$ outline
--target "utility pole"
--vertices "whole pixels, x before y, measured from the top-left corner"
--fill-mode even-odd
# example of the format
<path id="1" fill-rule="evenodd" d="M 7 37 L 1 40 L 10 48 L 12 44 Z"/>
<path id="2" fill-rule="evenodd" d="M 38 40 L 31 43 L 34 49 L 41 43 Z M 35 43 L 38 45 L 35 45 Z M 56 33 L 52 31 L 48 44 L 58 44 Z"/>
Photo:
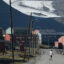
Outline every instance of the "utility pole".
<path id="1" fill-rule="evenodd" d="M 48 50 L 49 48 L 49 41 L 50 37 L 48 35 Z"/>
<path id="2" fill-rule="evenodd" d="M 32 20 L 32 11 L 30 15 L 29 25 L 28 34 L 30 34 L 31 36 L 32 32 L 32 27 L 33 27 L 32 23 L 33 25 Z"/>
<path id="3" fill-rule="evenodd" d="M 29 41 L 29 55 L 30 57 L 30 51 L 32 50 L 30 50 L 32 37 L 32 29 L 33 25 L 32 20 L 32 13 L 31 11 L 30 17 L 28 29 L 28 33 Z M 29 61 L 29 57 L 28 58 Z"/>
<path id="4" fill-rule="evenodd" d="M 10 6 L 10 21 L 11 33 L 11 37 L 12 49 L 12 64 L 14 64 L 14 49 L 13 46 L 14 48 L 13 38 L 13 34 L 12 27 L 13 29 L 12 18 L 12 9 L 11 4 L 11 0 L 9 0 Z"/>

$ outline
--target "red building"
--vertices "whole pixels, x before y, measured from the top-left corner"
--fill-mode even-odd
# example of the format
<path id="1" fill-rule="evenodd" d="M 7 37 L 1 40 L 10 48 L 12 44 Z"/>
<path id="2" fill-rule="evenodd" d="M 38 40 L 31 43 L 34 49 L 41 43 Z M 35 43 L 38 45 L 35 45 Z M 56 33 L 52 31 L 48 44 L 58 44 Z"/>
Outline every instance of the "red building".
<path id="1" fill-rule="evenodd" d="M 64 44 L 64 36 L 62 36 L 58 39 L 59 40 L 55 42 L 55 47 L 59 48 L 63 48 Z"/>

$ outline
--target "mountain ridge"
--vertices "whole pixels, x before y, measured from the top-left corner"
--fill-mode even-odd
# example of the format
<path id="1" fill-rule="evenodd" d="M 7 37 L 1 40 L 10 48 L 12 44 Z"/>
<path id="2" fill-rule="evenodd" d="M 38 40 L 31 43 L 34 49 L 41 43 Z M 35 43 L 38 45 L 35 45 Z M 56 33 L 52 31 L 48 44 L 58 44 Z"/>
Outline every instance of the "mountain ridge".
<path id="1" fill-rule="evenodd" d="M 38 19 L 39 22 L 34 22 L 33 28 L 34 27 L 34 29 L 42 29 L 42 30 L 45 29 L 46 30 L 46 29 L 49 29 L 49 30 L 52 29 L 52 30 L 55 30 L 56 32 L 64 32 L 63 28 L 64 29 L 64 24 L 63 23 L 61 23 L 61 20 L 58 22 L 58 19 L 61 19 L 61 18 L 38 18 L 36 17 Z M 0 27 L 2 27 L 3 29 L 7 29 L 10 26 L 10 23 L 9 22 L 10 20 L 9 20 L 10 15 L 9 15 L 9 6 L 6 4 L 2 0 L 0 0 L 0 4 L 2 5 L 0 6 Z M 30 17 L 24 14 L 19 12 L 20 12 L 12 8 L 12 12 L 13 12 L 13 27 L 27 27 L 28 28 L 29 19 Z M 35 17 L 32 18 L 35 19 Z M 63 20 L 62 20 L 63 21 Z"/>

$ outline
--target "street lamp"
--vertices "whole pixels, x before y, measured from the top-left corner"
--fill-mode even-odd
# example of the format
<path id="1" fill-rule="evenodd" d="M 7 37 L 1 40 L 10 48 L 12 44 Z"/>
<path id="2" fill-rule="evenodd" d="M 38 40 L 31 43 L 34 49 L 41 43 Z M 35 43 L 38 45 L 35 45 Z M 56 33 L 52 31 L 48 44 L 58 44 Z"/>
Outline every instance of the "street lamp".
<path id="1" fill-rule="evenodd" d="M 10 8 L 10 22 L 11 32 L 11 36 L 12 48 L 12 63 L 14 64 L 14 49 L 13 46 L 14 48 L 13 38 L 13 34 L 12 27 L 13 29 L 12 20 L 12 9 L 11 4 L 11 0 L 9 0 Z"/>

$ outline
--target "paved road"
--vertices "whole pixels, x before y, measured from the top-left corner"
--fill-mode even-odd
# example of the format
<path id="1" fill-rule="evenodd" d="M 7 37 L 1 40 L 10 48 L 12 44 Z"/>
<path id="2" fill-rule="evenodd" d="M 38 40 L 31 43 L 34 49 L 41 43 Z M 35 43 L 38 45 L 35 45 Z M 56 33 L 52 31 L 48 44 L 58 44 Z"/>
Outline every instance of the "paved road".
<path id="1" fill-rule="evenodd" d="M 64 64 L 64 55 L 58 54 L 54 49 L 54 53 L 53 58 L 54 59 L 50 60 L 49 53 L 49 48 L 48 50 L 44 50 L 45 54 L 43 54 L 43 50 L 41 54 L 41 55 L 37 57 L 30 60 L 27 64 Z"/>

